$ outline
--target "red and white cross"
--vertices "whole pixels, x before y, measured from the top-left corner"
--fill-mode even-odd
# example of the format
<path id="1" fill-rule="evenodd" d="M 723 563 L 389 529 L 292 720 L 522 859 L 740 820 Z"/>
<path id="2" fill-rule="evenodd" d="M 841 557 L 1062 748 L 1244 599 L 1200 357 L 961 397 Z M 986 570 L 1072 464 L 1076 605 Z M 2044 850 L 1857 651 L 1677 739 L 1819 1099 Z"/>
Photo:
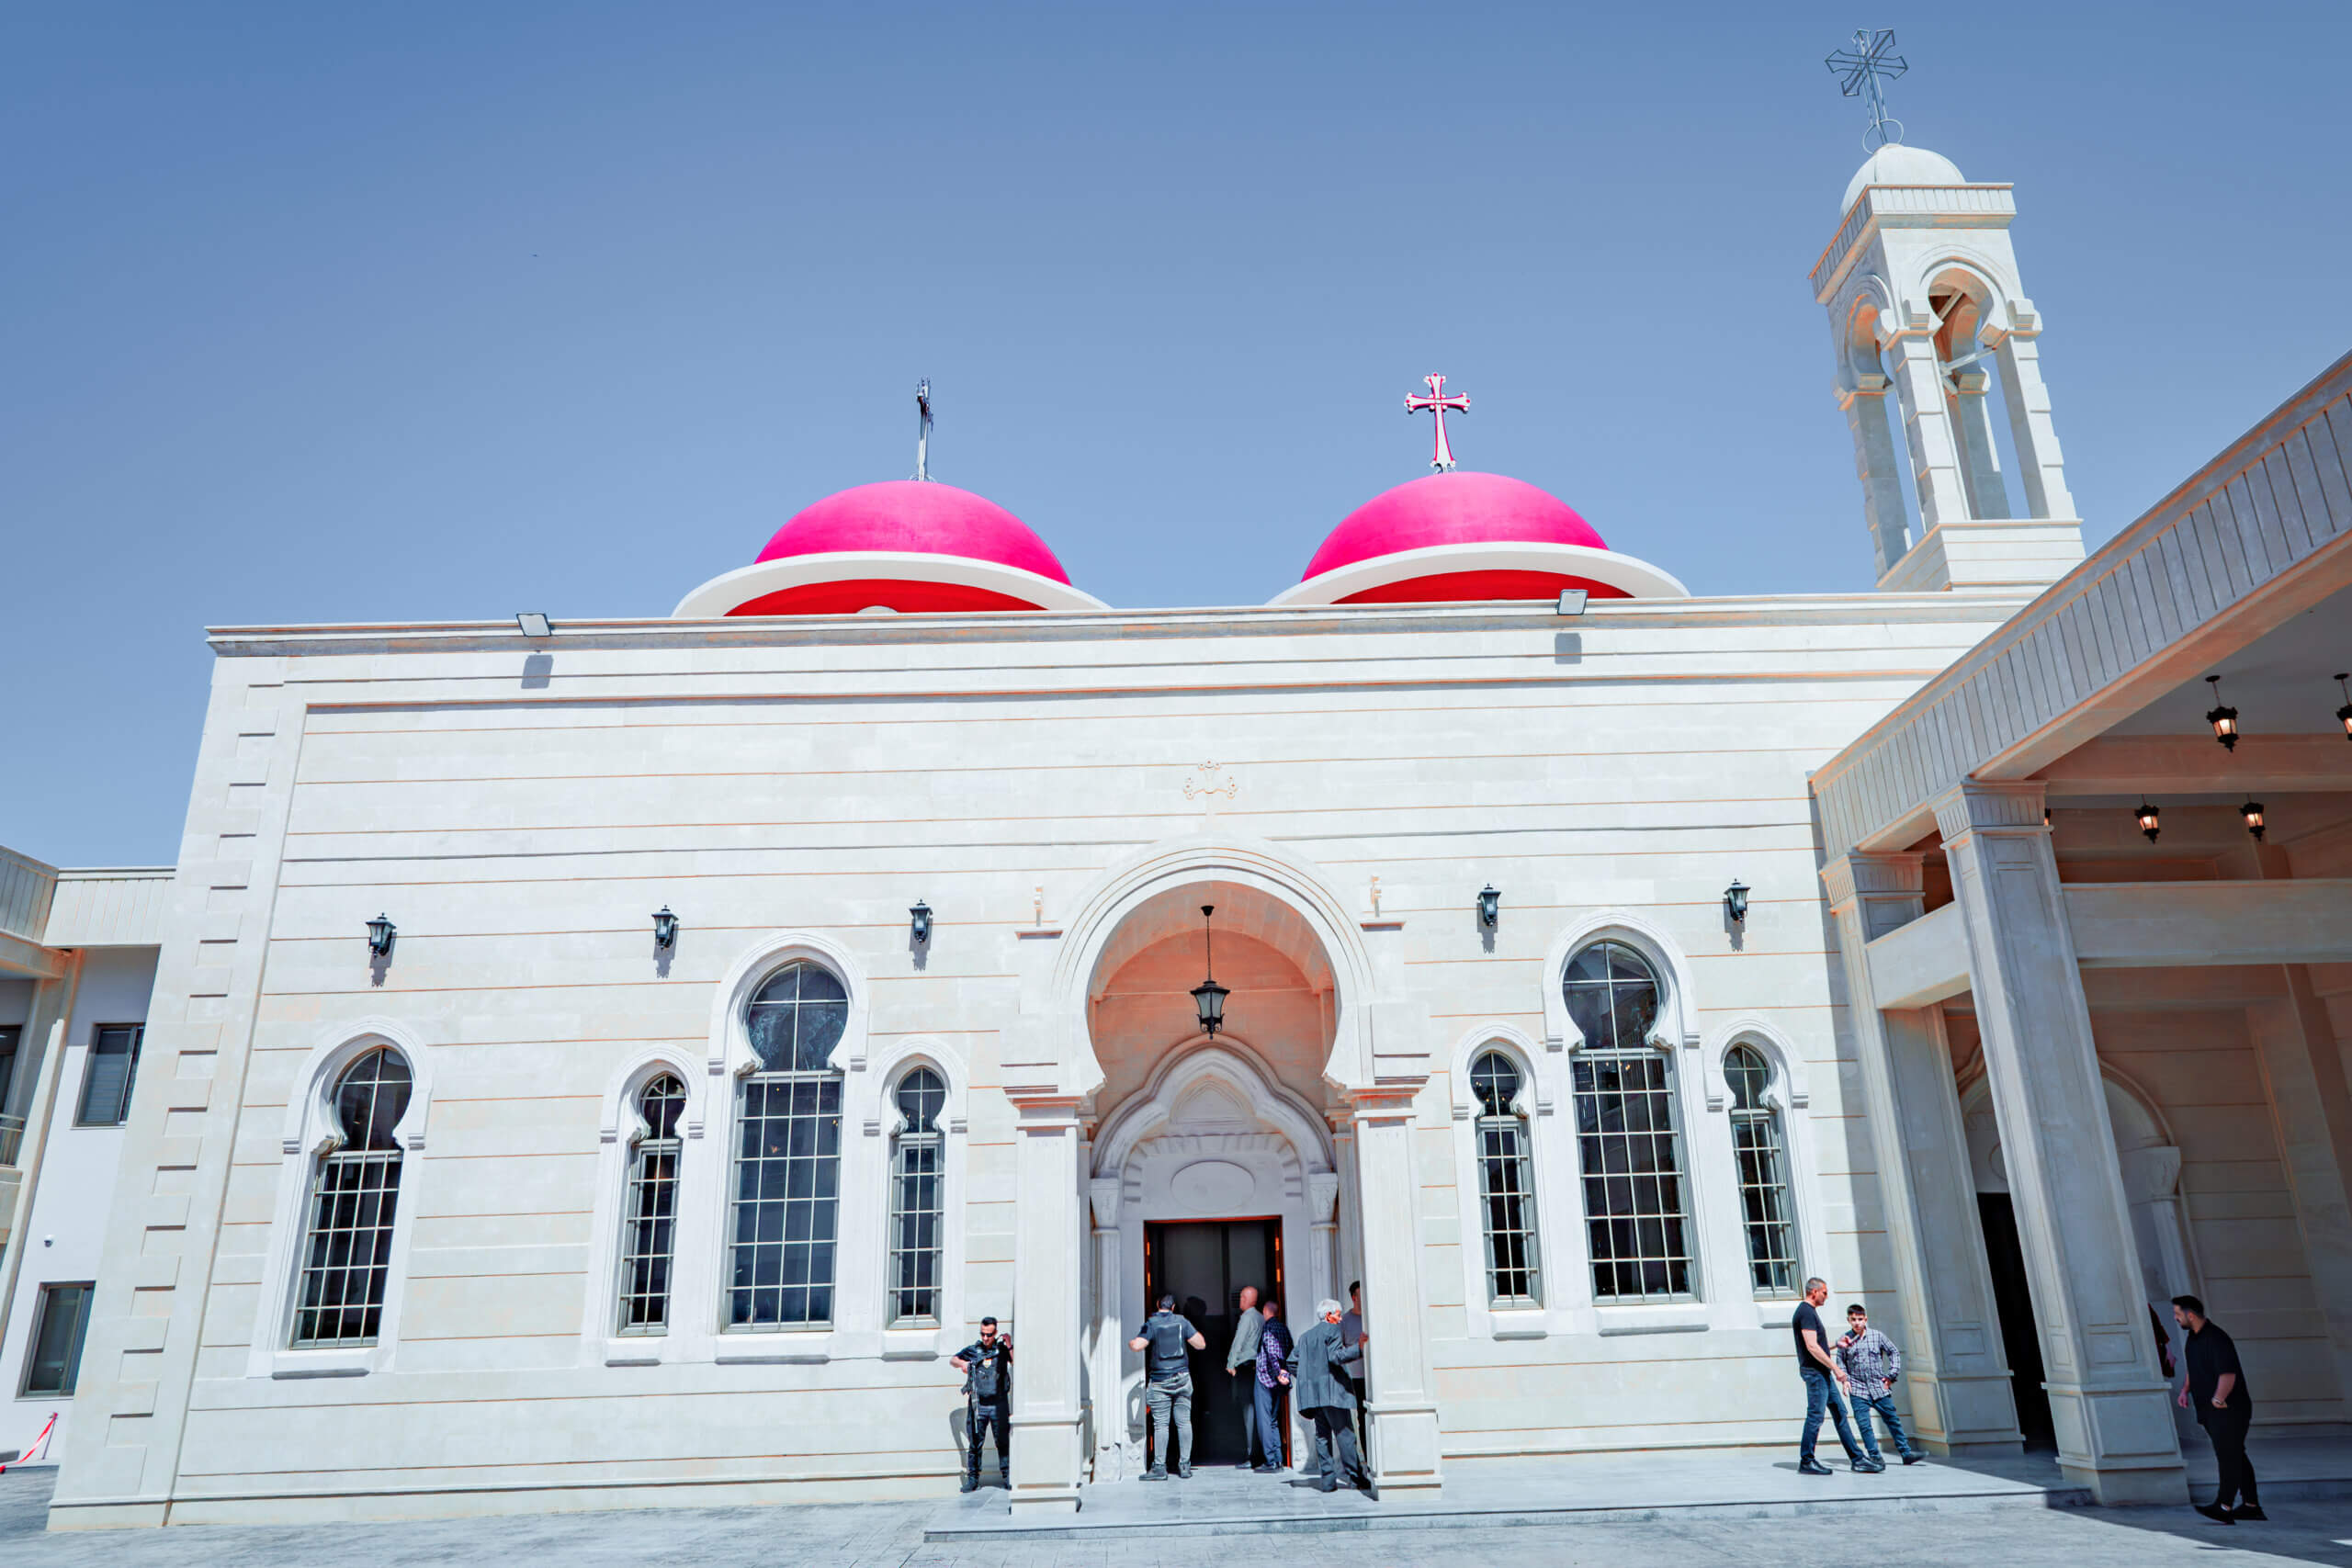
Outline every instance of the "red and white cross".
<path id="1" fill-rule="evenodd" d="M 1423 378 L 1430 390 L 1428 396 L 1408 395 L 1404 405 L 1408 413 L 1430 412 L 1435 419 L 1432 469 L 1440 472 L 1451 470 L 1456 466 L 1448 437 L 1445 417 L 1449 411 L 1466 414 L 1470 406 L 1470 398 L 1463 393 L 1449 397 L 1442 392 L 1446 378 L 1441 374 L 1430 374 Z"/>

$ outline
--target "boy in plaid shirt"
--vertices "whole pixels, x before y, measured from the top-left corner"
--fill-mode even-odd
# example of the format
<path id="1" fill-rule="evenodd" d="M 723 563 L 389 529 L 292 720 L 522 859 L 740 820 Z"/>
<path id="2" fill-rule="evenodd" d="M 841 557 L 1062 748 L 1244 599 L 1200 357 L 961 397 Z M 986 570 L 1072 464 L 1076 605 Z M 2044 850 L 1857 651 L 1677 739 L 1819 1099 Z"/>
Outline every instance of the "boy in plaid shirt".
<path id="1" fill-rule="evenodd" d="M 1849 1379 L 1849 1397 L 1863 1445 L 1872 1461 L 1881 1459 L 1871 1411 L 1883 1417 L 1896 1450 L 1906 1467 L 1927 1457 L 1912 1446 L 1896 1411 L 1891 1390 L 1901 1375 L 1901 1352 L 1886 1337 L 1870 1326 L 1864 1306 L 1854 1303 L 1846 1310 L 1850 1331 L 1838 1341 L 1831 1354 Z"/>

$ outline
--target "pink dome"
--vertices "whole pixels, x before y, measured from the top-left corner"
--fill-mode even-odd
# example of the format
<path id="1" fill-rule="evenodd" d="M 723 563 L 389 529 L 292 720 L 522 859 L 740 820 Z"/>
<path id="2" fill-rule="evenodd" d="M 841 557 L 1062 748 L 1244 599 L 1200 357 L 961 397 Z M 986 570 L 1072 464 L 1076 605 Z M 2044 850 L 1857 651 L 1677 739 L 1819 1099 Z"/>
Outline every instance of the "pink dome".
<path id="1" fill-rule="evenodd" d="M 830 495 L 792 516 L 773 536 L 756 561 L 831 553 L 908 552 L 982 560 L 1023 570 L 1067 585 L 1070 580 L 1053 553 L 1028 526 L 1007 510 L 972 492 L 934 481 L 902 480 L 870 483 Z"/>
<path id="2" fill-rule="evenodd" d="M 1387 491 L 1349 513 L 1325 540 L 1301 579 L 1305 581 L 1338 569 L 1406 550 L 1464 544 L 1562 544 L 1606 550 L 1605 541 L 1577 513 L 1542 489 L 1517 479 L 1490 473 L 1459 470 L 1426 476 Z"/>

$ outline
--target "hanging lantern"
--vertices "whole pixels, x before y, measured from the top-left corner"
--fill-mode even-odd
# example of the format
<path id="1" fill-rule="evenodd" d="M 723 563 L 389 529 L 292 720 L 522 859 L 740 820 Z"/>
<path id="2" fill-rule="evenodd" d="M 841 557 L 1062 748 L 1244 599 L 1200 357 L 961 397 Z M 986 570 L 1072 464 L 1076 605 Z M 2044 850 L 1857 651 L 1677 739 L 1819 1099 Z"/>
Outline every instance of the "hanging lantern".
<path id="1" fill-rule="evenodd" d="M 926 901 L 920 900 L 910 908 L 911 940 L 916 946 L 927 944 L 931 939 L 933 925 L 933 910 Z"/>
<path id="2" fill-rule="evenodd" d="M 1214 1040 L 1222 1026 L 1225 1002 L 1230 991 L 1215 981 L 1213 970 L 1213 939 L 1209 925 L 1214 905 L 1201 906 L 1204 925 L 1204 945 L 1207 949 L 1207 978 L 1192 991 L 1196 1006 L 1199 1028 Z"/>
<path id="3" fill-rule="evenodd" d="M 1481 925 L 1493 930 L 1498 923 L 1500 892 L 1489 883 L 1482 888 L 1476 898 L 1477 916 Z"/>
<path id="4" fill-rule="evenodd" d="M 2238 710 L 2221 702 L 2219 690 L 2220 675 L 2206 677 L 2212 690 L 2216 705 L 2207 712 L 2205 716 L 2213 728 L 2215 739 L 2227 750 L 2233 751 L 2239 737 Z"/>
<path id="5" fill-rule="evenodd" d="M 2338 681 L 2340 689 L 2346 696 L 2346 702 L 2335 711 L 2335 716 L 2344 729 L 2348 739 L 2352 739 L 2352 688 L 2346 685 L 2347 681 L 2352 681 L 2352 673 L 2339 673 L 2333 677 Z"/>
<path id="6" fill-rule="evenodd" d="M 2263 840 L 2266 829 L 2265 808 L 2261 803 L 2249 798 L 2239 808 L 2247 829 L 2254 840 L 2258 842 Z"/>
<path id="7" fill-rule="evenodd" d="M 1749 888 L 1736 877 L 1724 893 L 1724 906 L 1728 918 L 1735 922 L 1744 922 L 1747 915 Z"/>
<path id="8" fill-rule="evenodd" d="M 2160 829 L 2159 807 L 2144 801 L 2136 809 L 2136 818 L 2140 829 L 2152 843 L 2157 840 Z"/>
<path id="9" fill-rule="evenodd" d="M 368 947 L 371 954 L 379 957 L 388 955 L 391 949 L 397 929 L 383 912 L 379 916 L 365 923 L 368 937 Z"/>
<path id="10" fill-rule="evenodd" d="M 667 951 L 674 946 L 678 927 L 678 919 L 666 905 L 651 916 L 653 933 L 657 950 Z"/>

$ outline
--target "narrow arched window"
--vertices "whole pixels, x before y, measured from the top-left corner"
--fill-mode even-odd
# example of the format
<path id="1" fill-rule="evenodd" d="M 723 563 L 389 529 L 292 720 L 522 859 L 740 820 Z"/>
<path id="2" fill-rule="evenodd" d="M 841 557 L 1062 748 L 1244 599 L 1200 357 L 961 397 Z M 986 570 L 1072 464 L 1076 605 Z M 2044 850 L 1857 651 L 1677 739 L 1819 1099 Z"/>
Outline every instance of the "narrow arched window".
<path id="1" fill-rule="evenodd" d="M 630 1152 L 623 1203 L 617 1328 L 624 1336 L 665 1334 L 669 1324 L 680 1163 L 683 1150 L 679 1126 L 686 1103 L 685 1087 L 678 1077 L 666 1072 L 647 1082 L 635 1100 L 644 1130 Z"/>
<path id="2" fill-rule="evenodd" d="M 1490 1305 L 1506 1308 L 1541 1305 L 1536 1204 L 1525 1119 L 1517 1106 L 1523 1078 L 1518 1066 L 1505 1055 L 1490 1049 L 1477 1056 L 1471 1070 L 1471 1088 L 1476 1105 L 1475 1133 Z"/>
<path id="3" fill-rule="evenodd" d="M 413 1088 L 410 1066 L 396 1050 L 380 1046 L 363 1055 L 345 1069 L 335 1085 L 331 1102 L 333 1146 L 318 1157 L 308 1210 L 309 1221 L 290 1344 L 295 1348 L 374 1345 L 378 1336 L 384 1303 L 403 1161 L 394 1132 L 407 1110 Z"/>
<path id="4" fill-rule="evenodd" d="M 891 1167 L 889 1281 L 891 1322 L 907 1325 L 937 1322 L 944 1253 L 944 1145 L 940 1122 L 945 1104 L 945 1088 L 937 1072 L 920 1066 L 902 1078 L 895 1094 L 899 1118 Z"/>
<path id="5" fill-rule="evenodd" d="M 1731 1119 L 1753 1286 L 1758 1295 L 1794 1295 L 1798 1270 L 1783 1138 L 1777 1111 L 1764 1100 L 1770 1075 L 1762 1055 L 1747 1044 L 1735 1045 L 1724 1059 L 1724 1071 L 1732 1100 Z"/>
<path id="6" fill-rule="evenodd" d="M 1671 1054 L 1649 1043 L 1661 1005 L 1661 987 L 1645 957 L 1626 943 L 1602 941 L 1573 957 L 1563 977 L 1568 1016 L 1584 1039 L 1572 1063 L 1572 1083 L 1596 1300 L 1645 1300 L 1687 1295 L 1690 1291 L 1690 1252 L 1684 1162 L 1679 1142 Z"/>
<path id="7" fill-rule="evenodd" d="M 728 1319 L 730 1327 L 824 1325 L 831 1320 L 836 1258 L 842 1080 L 829 1060 L 847 1024 L 847 996 L 840 978 L 816 964 L 797 960 L 776 972 L 751 1000 L 745 1022 L 758 1067 L 741 1081 L 731 1220 L 731 1257 Z"/>

